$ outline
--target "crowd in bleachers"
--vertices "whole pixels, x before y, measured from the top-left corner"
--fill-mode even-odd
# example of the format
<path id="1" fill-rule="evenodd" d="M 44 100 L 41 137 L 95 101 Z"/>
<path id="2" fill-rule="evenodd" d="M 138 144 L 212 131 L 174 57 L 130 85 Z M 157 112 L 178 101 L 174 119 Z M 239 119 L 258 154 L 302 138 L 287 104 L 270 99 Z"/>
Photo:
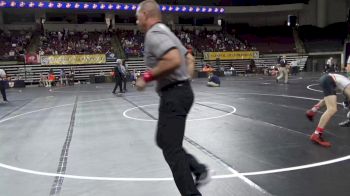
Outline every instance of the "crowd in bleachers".
<path id="1" fill-rule="evenodd" d="M 184 45 L 186 48 L 195 50 L 195 51 L 200 53 L 205 52 L 213 52 L 236 51 L 249 50 L 253 49 L 246 40 L 244 43 L 234 36 L 227 33 L 212 31 L 194 31 L 178 30 L 174 32 L 176 35 Z M 134 31 L 130 30 L 129 31 L 125 30 L 122 31 L 118 30 L 118 35 L 125 53 L 127 57 L 142 57 L 144 48 L 143 43 L 143 35 L 139 32 L 135 30 Z"/>
<path id="2" fill-rule="evenodd" d="M 1 44 L 0 49 L 0 58 L 4 60 L 15 60 L 22 59 L 26 52 L 27 47 L 29 44 L 32 37 L 32 33 L 31 32 L 19 31 L 10 31 L 4 30 L 6 31 L 0 31 L 0 40 Z"/>
<path id="3" fill-rule="evenodd" d="M 246 33 L 240 36 L 237 36 L 234 30 L 230 33 L 223 31 L 201 31 L 197 30 L 193 31 L 181 30 L 177 30 L 175 33 L 186 47 L 191 49 L 196 53 L 200 54 L 203 52 L 217 52 L 234 51 L 257 50 L 265 53 L 278 52 L 291 52 L 295 51 L 294 40 L 293 36 L 287 33 L 279 36 L 269 35 L 256 35 L 252 33 Z M 111 32 L 105 32 L 101 33 L 95 32 L 71 32 L 63 31 L 61 32 L 46 32 L 41 38 L 41 46 L 38 51 L 40 55 L 51 54 L 78 54 L 105 53 L 111 49 Z M 143 36 L 138 30 L 117 30 L 116 33 L 120 41 L 122 47 L 127 58 L 134 57 L 142 57 L 144 51 Z M 280 32 L 282 31 L 272 31 L 269 32 Z M 270 30 L 264 29 L 265 32 Z"/>
<path id="4" fill-rule="evenodd" d="M 65 31 L 53 32 L 46 32 L 41 36 L 40 40 L 41 42 L 38 53 L 41 55 L 55 55 L 60 54 L 58 55 L 73 54 L 99 54 L 103 53 L 104 54 L 108 52 L 111 48 L 111 40 L 112 32 L 107 31 L 105 32 L 76 32 L 64 30 Z"/>
<path id="5" fill-rule="evenodd" d="M 203 31 L 198 33 L 198 34 L 195 38 L 193 43 L 195 48 L 200 52 L 215 52 L 236 51 L 241 51 L 248 50 L 252 49 L 247 41 L 242 42 L 241 40 L 235 37 L 235 34 L 230 34 L 226 32 L 207 31 Z"/>
<path id="6" fill-rule="evenodd" d="M 292 53 L 296 51 L 292 28 L 284 26 L 260 27 L 252 27 L 247 24 L 241 24 L 239 25 L 229 25 L 226 31 L 191 30 L 178 30 L 174 31 L 186 48 L 192 50 L 196 56 L 200 56 L 204 52 L 244 51 L 247 50 L 257 50 L 263 53 Z M 100 32 L 89 32 L 85 31 L 81 32 L 76 32 L 65 30 L 57 32 L 45 32 L 41 34 L 40 43 L 37 49 L 36 53 L 40 55 L 73 54 L 105 54 L 112 51 L 112 36 L 117 35 L 121 46 L 127 58 L 134 57 L 142 57 L 144 50 L 144 35 L 136 30 L 120 30 Z M 347 25 L 344 23 L 336 23 L 324 28 L 320 28 L 312 26 L 302 26 L 298 28 L 299 36 L 304 43 L 307 52 L 328 51 L 336 51 L 341 50 L 343 46 L 343 42 L 347 35 L 346 31 Z M 33 33 L 28 31 L 9 31 L 5 30 L 0 32 L 0 40 L 2 43 L 0 47 L 0 59 L 7 60 L 14 60 L 23 59 L 23 57 L 29 49 L 29 45 L 33 37 Z"/>
<path id="7" fill-rule="evenodd" d="M 175 31 L 175 33 L 186 47 L 194 47 L 199 53 L 206 52 L 214 52 L 235 51 L 239 51 L 252 49 L 247 41 L 243 42 L 236 38 L 235 38 L 234 34 L 228 34 L 227 32 L 207 31 L 198 31 L 200 30 L 192 31 L 187 31 L 181 30 L 183 31 Z"/>
<path id="8" fill-rule="evenodd" d="M 187 48 L 193 47 L 193 41 L 195 37 L 196 36 L 194 32 L 188 31 L 175 31 L 175 34 L 180 40 L 184 45 Z"/>
<path id="9" fill-rule="evenodd" d="M 129 57 L 142 57 L 143 55 L 144 48 L 143 41 L 144 39 L 142 34 L 138 31 L 134 30 L 135 31 L 121 30 L 117 30 L 118 35 L 126 56 Z"/>

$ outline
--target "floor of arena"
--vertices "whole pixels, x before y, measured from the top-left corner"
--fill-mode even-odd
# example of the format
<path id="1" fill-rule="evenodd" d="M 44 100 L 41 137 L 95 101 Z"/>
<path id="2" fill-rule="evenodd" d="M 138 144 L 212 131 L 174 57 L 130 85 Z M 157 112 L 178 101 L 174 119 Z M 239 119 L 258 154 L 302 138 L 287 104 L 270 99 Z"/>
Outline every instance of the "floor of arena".
<path id="1" fill-rule="evenodd" d="M 114 96 L 111 92 L 114 84 L 80 84 L 73 87 L 57 88 L 50 92 L 47 88 L 29 87 L 21 90 L 13 89 L 7 91 L 9 104 L 0 104 L 0 195 L 9 196 L 22 195 L 33 196 L 45 195 L 82 196 L 179 196 L 178 191 L 171 177 L 171 173 L 154 139 L 159 98 L 152 85 L 143 92 L 138 92 L 129 85 L 128 92 L 122 97 Z M 328 126 L 324 137 L 334 145 L 327 149 L 309 142 L 309 136 L 316 127 L 320 114 L 314 122 L 309 122 L 303 114 L 323 96 L 317 84 L 320 75 L 301 75 L 292 77 L 289 84 L 277 84 L 272 77 L 255 76 L 222 78 L 222 86 L 218 88 L 205 87 L 206 79 L 197 79 L 192 82 L 196 98 L 188 119 L 184 147 L 215 172 L 214 179 L 207 185 L 199 188 L 204 196 L 257 196 L 261 195 L 302 196 L 350 195 L 350 135 L 349 128 L 340 128 L 337 124 L 345 119 L 346 113 L 339 105 L 339 111 Z"/>

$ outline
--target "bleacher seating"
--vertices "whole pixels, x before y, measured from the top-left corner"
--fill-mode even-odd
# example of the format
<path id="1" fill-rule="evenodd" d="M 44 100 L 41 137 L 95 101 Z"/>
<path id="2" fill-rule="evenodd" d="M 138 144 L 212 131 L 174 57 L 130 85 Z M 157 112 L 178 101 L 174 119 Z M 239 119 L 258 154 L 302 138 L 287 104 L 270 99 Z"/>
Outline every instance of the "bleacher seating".
<path id="1" fill-rule="evenodd" d="M 112 63 L 108 63 L 103 65 L 87 65 L 65 66 L 52 66 L 30 65 L 2 65 L 1 67 L 6 70 L 7 74 L 12 77 L 19 76 L 24 79 L 24 74 L 21 70 L 25 68 L 31 71 L 27 73 L 27 77 L 26 82 L 34 82 L 34 83 L 39 81 L 40 73 L 47 74 L 49 69 L 53 69 L 57 77 L 60 69 L 63 68 L 67 73 L 72 66 L 75 71 L 75 80 L 85 81 L 89 80 L 90 75 L 99 75 L 102 71 L 105 75 L 109 75 L 115 65 Z M 228 71 L 232 65 L 234 67 L 237 73 L 245 73 L 247 65 L 250 63 L 250 60 L 224 60 L 220 61 L 220 65 Z M 277 60 L 278 56 L 274 55 L 261 55 L 259 59 L 254 59 L 257 68 L 263 69 L 277 64 Z M 144 61 L 141 59 L 136 60 L 130 60 L 126 61 L 126 65 L 129 71 L 133 71 L 134 70 L 143 72 L 148 68 L 144 65 Z M 303 70 L 307 60 L 308 56 L 299 56 L 296 54 L 292 55 L 287 55 L 287 60 L 290 64 L 291 61 L 298 60 L 298 65 L 300 70 Z M 202 68 L 202 63 L 200 59 L 196 59 L 196 70 L 201 72 Z M 212 65 L 217 70 L 220 68 L 216 65 L 216 61 L 206 61 L 203 63 Z"/>
<path id="2" fill-rule="evenodd" d="M 98 75 L 101 73 L 108 76 L 113 69 L 115 65 L 111 63 L 107 63 L 109 64 L 99 65 L 85 65 L 65 66 L 52 66 L 30 65 L 25 65 L 27 66 L 19 65 L 1 65 L 1 68 L 5 69 L 8 75 L 14 78 L 18 78 L 25 79 L 24 73 L 23 69 L 27 70 L 26 77 L 26 82 L 32 83 L 33 82 L 35 83 L 39 81 L 40 77 L 40 73 L 44 74 L 48 73 L 51 68 L 54 72 L 56 77 L 59 76 L 59 72 L 62 67 L 64 69 L 67 74 L 72 66 L 75 72 L 75 80 L 78 81 L 85 81 L 89 80 L 90 75 Z"/>
<path id="3" fill-rule="evenodd" d="M 0 60 L 22 60 L 24 59 L 24 55 L 32 37 L 32 33 L 31 32 L 19 31 L 0 31 L 0 43 L 1 41 L 0 50 Z"/>
<path id="4" fill-rule="evenodd" d="M 124 50 L 124 52 L 127 58 L 134 57 L 142 57 L 143 55 L 144 46 L 143 45 L 143 37 L 139 31 L 123 30 L 117 30 L 117 33 L 121 43 Z"/>
<path id="5" fill-rule="evenodd" d="M 267 68 L 271 66 L 276 66 L 277 64 L 278 56 L 274 55 L 261 55 L 260 58 L 255 60 L 256 64 L 257 67 L 262 68 Z M 288 63 L 289 66 L 291 62 L 297 60 L 299 68 L 300 71 L 304 70 L 308 56 L 300 56 L 296 54 L 292 55 L 286 55 L 286 59 Z"/>
<path id="6" fill-rule="evenodd" d="M 64 31 L 60 32 L 46 32 L 45 35 L 41 36 L 41 45 L 39 49 L 38 53 L 42 55 L 67 54 L 97 54 L 101 53 L 105 54 L 106 52 L 111 50 L 111 32 L 105 31 L 107 32 L 73 32 Z"/>
<path id="7" fill-rule="evenodd" d="M 303 41 L 307 52 L 321 52 L 338 51 L 342 51 L 343 49 L 343 43 L 347 36 L 347 24 L 345 23 L 335 23 L 324 28 L 320 28 L 315 26 L 308 25 L 302 26 L 299 29 L 299 33 L 300 37 Z"/>
<path id="8" fill-rule="evenodd" d="M 296 52 L 292 29 L 288 27 L 283 26 L 263 27 L 249 27 L 249 26 L 244 29 L 239 30 L 240 32 L 240 37 L 242 40 L 246 40 L 255 48 L 262 53 L 270 53 L 274 54 L 283 53 L 294 53 Z"/>

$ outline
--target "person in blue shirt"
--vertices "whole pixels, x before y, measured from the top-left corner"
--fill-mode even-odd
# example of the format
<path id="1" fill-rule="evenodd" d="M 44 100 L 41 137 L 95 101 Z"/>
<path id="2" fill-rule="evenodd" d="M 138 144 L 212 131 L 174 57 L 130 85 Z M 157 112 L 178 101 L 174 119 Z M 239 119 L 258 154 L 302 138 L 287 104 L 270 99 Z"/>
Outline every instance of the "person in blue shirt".
<path id="1" fill-rule="evenodd" d="M 212 87 L 220 87 L 221 82 L 219 77 L 215 75 L 212 75 L 209 79 L 209 80 L 207 84 L 207 86 Z"/>

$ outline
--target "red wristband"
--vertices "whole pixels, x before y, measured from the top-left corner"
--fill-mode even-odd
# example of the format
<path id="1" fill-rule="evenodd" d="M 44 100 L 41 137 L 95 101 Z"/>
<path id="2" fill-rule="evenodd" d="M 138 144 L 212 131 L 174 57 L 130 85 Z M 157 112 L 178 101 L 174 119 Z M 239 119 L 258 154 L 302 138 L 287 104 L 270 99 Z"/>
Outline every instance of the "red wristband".
<path id="1" fill-rule="evenodd" d="M 154 79 L 154 77 L 151 71 L 147 71 L 145 72 L 144 72 L 143 76 L 143 80 L 147 83 L 153 81 Z"/>

